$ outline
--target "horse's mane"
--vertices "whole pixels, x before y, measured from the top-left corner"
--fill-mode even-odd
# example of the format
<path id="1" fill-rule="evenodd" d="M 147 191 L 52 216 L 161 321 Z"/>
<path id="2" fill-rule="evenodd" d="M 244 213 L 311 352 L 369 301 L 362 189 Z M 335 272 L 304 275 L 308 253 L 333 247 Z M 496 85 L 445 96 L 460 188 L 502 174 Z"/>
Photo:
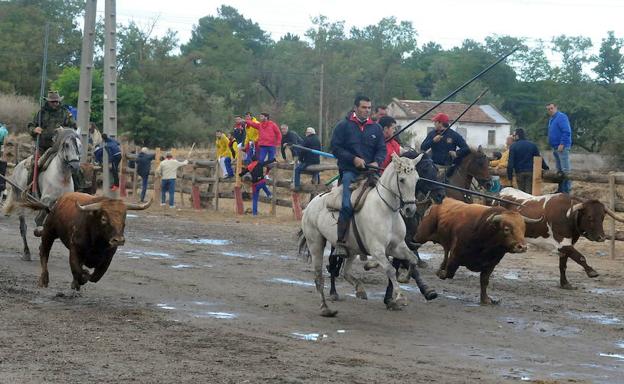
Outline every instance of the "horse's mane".
<path id="1" fill-rule="evenodd" d="M 456 169 L 460 166 L 464 159 L 470 155 L 475 154 L 473 155 L 479 156 L 479 154 L 486 156 L 483 152 L 478 149 L 479 148 L 470 147 L 470 151 L 465 153 L 464 154 L 457 157 L 453 162 L 453 163 L 448 169 L 446 173 L 446 178 L 450 177 L 455 173 Z"/>
<path id="2" fill-rule="evenodd" d="M 78 134 L 72 129 L 61 129 L 63 130 L 58 130 L 53 143 L 52 148 L 51 146 L 52 151 L 56 153 L 62 149 L 62 146 L 65 141 L 71 137 L 80 138 Z"/>

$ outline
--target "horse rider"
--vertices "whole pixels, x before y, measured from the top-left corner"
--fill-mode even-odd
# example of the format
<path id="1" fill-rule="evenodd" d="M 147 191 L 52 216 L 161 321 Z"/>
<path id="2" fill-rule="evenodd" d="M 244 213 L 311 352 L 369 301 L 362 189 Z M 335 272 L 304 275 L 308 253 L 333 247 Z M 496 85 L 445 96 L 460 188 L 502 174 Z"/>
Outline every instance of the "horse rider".
<path id="1" fill-rule="evenodd" d="M 44 98 L 46 102 L 42 108 L 38 111 L 33 120 L 28 126 L 31 135 L 35 140 L 39 135 L 39 154 L 42 159 L 40 163 L 44 164 L 46 159 L 53 155 L 48 149 L 51 148 L 54 142 L 54 137 L 58 128 L 77 128 L 76 123 L 71 113 L 62 103 L 63 98 L 59 95 L 58 91 L 49 91 L 48 96 Z M 78 189 L 82 179 L 80 172 L 79 171 L 71 173 L 75 184 L 75 189 Z M 32 174 L 29 174 L 29 180 L 32 180 Z"/>
<path id="2" fill-rule="evenodd" d="M 443 113 L 438 113 L 431 119 L 434 123 L 435 129 L 428 133 L 420 148 L 423 152 L 431 149 L 433 162 L 437 165 L 447 167 L 451 165 L 456 158 L 461 158 L 470 152 L 470 149 L 462 136 L 454 130 L 450 129 L 449 116 Z"/>
<path id="3" fill-rule="evenodd" d="M 371 111 L 371 100 L 365 96 L 356 96 L 354 103 L 354 109 L 334 129 L 331 141 L 331 151 L 337 157 L 340 177 L 343 188 L 342 203 L 337 225 L 337 243 L 335 249 L 335 255 L 342 257 L 348 256 L 345 238 L 348 232 L 350 222 L 353 215 L 353 209 L 351 203 L 351 193 L 350 186 L 367 166 L 377 167 L 383 162 L 386 155 L 386 147 L 381 126 L 369 118 Z"/>

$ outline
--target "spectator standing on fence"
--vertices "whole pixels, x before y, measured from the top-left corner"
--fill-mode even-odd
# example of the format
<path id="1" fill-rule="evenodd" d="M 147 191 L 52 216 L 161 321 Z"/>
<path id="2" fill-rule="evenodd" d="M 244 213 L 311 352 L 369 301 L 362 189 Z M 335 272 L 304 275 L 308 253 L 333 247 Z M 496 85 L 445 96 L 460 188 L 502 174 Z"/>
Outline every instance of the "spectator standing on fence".
<path id="1" fill-rule="evenodd" d="M 252 184 L 252 213 L 255 217 L 258 213 L 258 205 L 260 190 L 262 190 L 266 194 L 267 198 L 271 198 L 272 194 L 266 185 L 266 181 L 264 177 L 263 168 L 268 164 L 274 161 L 261 162 L 254 156 L 251 161 L 242 171 L 239 176 L 245 178 L 249 178 Z"/>
<path id="2" fill-rule="evenodd" d="M 109 138 L 106 134 L 102 134 L 102 145 L 96 148 L 95 153 L 94 151 L 95 158 L 98 163 L 103 164 L 103 154 L 104 148 L 108 154 L 108 158 L 110 166 L 110 171 L 113 178 L 113 182 L 110 188 L 111 191 L 116 191 L 119 187 L 119 165 L 121 161 L 122 154 L 121 149 L 119 142 L 112 138 Z"/>
<path id="3" fill-rule="evenodd" d="M 508 167 L 509 157 L 511 145 L 514 143 L 514 137 L 515 136 L 511 135 L 506 138 L 506 148 L 499 159 L 491 160 L 489 165 L 493 168 L 506 171 Z M 509 187 L 513 186 L 513 182 L 505 176 L 500 176 L 500 181 L 501 187 Z"/>
<path id="4" fill-rule="evenodd" d="M 291 164 L 293 164 L 298 151 L 290 145 L 302 145 L 303 140 L 296 132 L 289 130 L 288 124 L 283 124 L 280 126 L 281 138 L 281 154 L 284 161 L 290 161 L 287 157 L 287 149 L 291 155 Z"/>
<path id="5" fill-rule="evenodd" d="M 140 198 L 140 202 L 144 202 L 148 184 L 149 175 L 151 167 L 151 163 L 155 158 L 155 154 L 148 154 L 148 149 L 145 147 L 143 147 L 137 157 L 136 164 L 137 170 L 137 174 L 141 177 L 142 181 Z"/>
<path id="6" fill-rule="evenodd" d="M 252 120 L 246 120 L 247 124 L 258 129 L 259 136 L 258 141 L 259 152 L 258 161 L 263 162 L 267 162 L 274 161 L 276 156 L 276 148 L 279 147 L 282 139 L 281 133 L 276 123 L 271 120 L 269 113 L 264 112 L 260 114 L 260 121 L 257 123 Z"/>
<path id="7" fill-rule="evenodd" d="M 251 125 L 246 122 L 249 120 L 255 123 L 259 123 L 257 119 L 252 116 L 251 112 L 247 112 L 245 115 L 244 125 L 246 134 L 244 144 L 244 150 L 246 154 L 245 161 L 246 164 L 250 163 L 253 157 L 256 153 L 258 143 L 259 135 L 258 129 Z"/>
<path id="8" fill-rule="evenodd" d="M 515 171 L 518 188 L 523 191 L 530 194 L 532 193 L 533 161 L 533 157 L 541 155 L 536 144 L 526 139 L 526 134 L 522 128 L 517 128 L 514 133 L 515 142 L 511 146 L 509 152 L 509 157 L 507 169 L 507 178 L 513 181 L 513 174 Z M 549 169 L 544 160 L 542 160 L 542 169 Z"/>
<path id="9" fill-rule="evenodd" d="M 237 157 L 239 152 L 239 145 L 236 139 L 233 134 L 234 133 L 228 133 L 227 138 L 228 136 L 228 147 L 230 151 L 232 161 L 233 159 L 234 161 Z"/>
<path id="10" fill-rule="evenodd" d="M 188 164 L 188 160 L 183 161 L 181 162 L 173 158 L 172 153 L 168 151 L 165 156 L 165 160 L 162 161 L 156 170 L 156 174 L 161 176 L 161 206 L 165 206 L 166 198 L 166 194 L 169 193 L 169 208 L 175 208 L 174 200 L 175 192 L 175 187 L 177 175 L 177 169 Z"/>
<path id="11" fill-rule="evenodd" d="M 299 162 L 294 170 L 294 178 L 293 182 L 295 191 L 299 191 L 301 184 L 300 182 L 301 172 L 311 165 L 315 165 L 320 164 L 320 155 L 309 151 L 301 150 L 299 156 Z M 304 147 L 320 151 L 321 149 L 321 144 L 314 128 L 308 127 L 305 131 L 305 138 L 301 145 Z M 319 173 L 314 173 L 312 177 L 314 182 L 319 183 Z"/>
<path id="12" fill-rule="evenodd" d="M 230 178 L 234 176 L 232 165 L 232 154 L 229 145 L 230 142 L 227 136 L 220 130 L 216 130 L 216 154 L 217 158 L 222 170 L 222 175 L 226 178 Z"/>
<path id="13" fill-rule="evenodd" d="M 378 120 L 378 124 L 382 127 L 383 131 L 384 139 L 386 143 L 386 156 L 382 164 L 382 168 L 386 168 L 390 163 L 392 159 L 392 154 L 396 153 L 397 155 L 401 155 L 401 148 L 398 142 L 394 139 L 389 139 L 395 134 L 396 120 L 389 116 L 383 116 Z"/>
<path id="14" fill-rule="evenodd" d="M 569 153 L 572 143 L 572 129 L 568 117 L 565 113 L 558 111 L 558 106 L 554 103 L 549 103 L 546 107 L 548 115 L 550 116 L 548 123 L 548 138 L 549 144 L 553 150 L 553 155 L 555 159 L 557 170 L 563 180 L 559 184 L 557 192 L 570 193 L 571 189 L 571 182 L 568 178 L 571 168 L 570 164 Z"/>

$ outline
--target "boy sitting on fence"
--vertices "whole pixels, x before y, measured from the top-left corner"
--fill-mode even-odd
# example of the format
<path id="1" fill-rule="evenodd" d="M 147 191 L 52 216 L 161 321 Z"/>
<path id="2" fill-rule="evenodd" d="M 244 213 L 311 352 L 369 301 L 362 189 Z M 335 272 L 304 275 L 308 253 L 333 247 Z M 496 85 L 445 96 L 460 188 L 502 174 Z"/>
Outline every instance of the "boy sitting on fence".
<path id="1" fill-rule="evenodd" d="M 251 162 L 245 167 L 243 169 L 239 176 L 246 180 L 251 181 L 252 185 L 252 213 L 255 217 L 258 213 L 258 203 L 260 190 L 263 190 L 268 198 L 272 198 L 272 195 L 266 184 L 266 180 L 264 176 L 263 170 L 265 166 L 275 161 L 274 160 L 263 162 L 258 161 L 256 156 L 254 155 Z"/>

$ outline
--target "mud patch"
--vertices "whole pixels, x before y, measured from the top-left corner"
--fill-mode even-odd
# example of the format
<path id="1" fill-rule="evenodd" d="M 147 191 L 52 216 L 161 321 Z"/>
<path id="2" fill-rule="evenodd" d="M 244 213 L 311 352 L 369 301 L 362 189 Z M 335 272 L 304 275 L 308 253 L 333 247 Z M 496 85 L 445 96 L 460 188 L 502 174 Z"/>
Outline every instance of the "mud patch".
<path id="1" fill-rule="evenodd" d="M 500 317 L 498 320 L 509 325 L 519 331 L 529 331 L 541 335 L 546 336 L 569 337 L 574 337 L 582 332 L 579 328 L 568 326 L 563 326 L 549 322 L 528 320 L 523 318 L 507 317 Z"/>

